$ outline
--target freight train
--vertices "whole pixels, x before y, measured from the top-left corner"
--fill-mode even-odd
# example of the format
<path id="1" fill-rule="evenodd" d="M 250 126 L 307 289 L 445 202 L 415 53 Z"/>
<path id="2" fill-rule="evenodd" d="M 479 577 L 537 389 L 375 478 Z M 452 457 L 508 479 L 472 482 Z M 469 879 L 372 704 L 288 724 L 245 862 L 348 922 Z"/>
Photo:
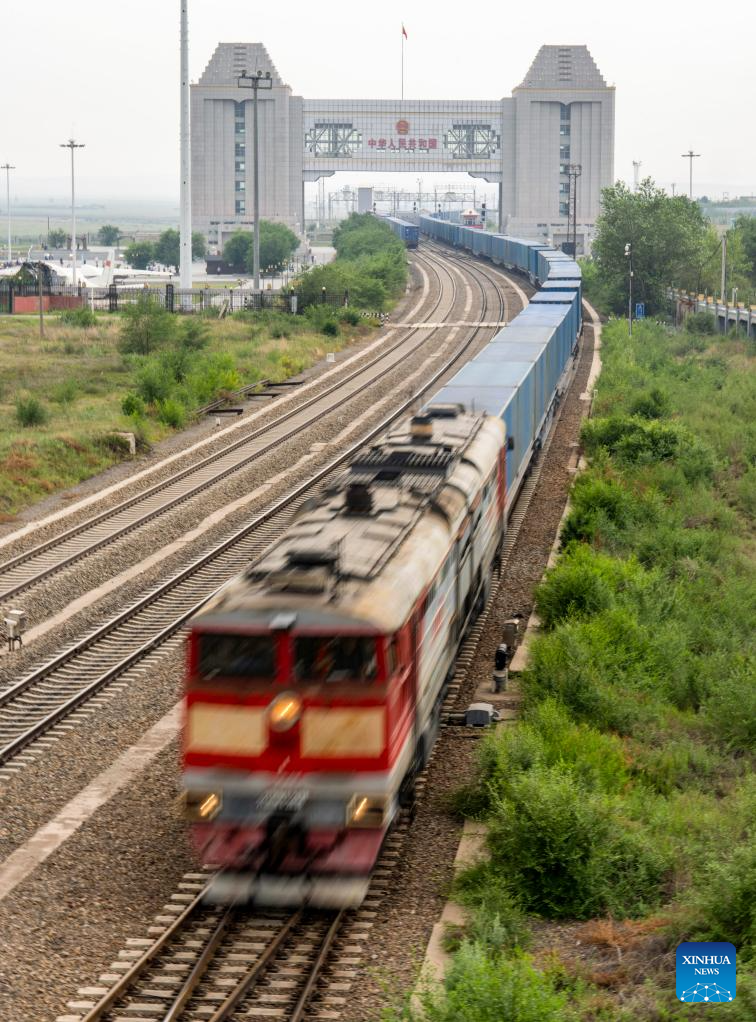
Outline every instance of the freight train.
<path id="1" fill-rule="evenodd" d="M 408 249 L 418 247 L 419 239 L 419 227 L 415 224 L 396 217 L 386 216 L 380 217 L 405 244 Z"/>
<path id="2" fill-rule="evenodd" d="M 579 278 L 557 278 L 578 284 L 557 303 L 531 303 L 414 416 L 406 418 L 364 452 L 299 516 L 269 552 L 230 582 L 192 619 L 188 643 L 182 752 L 185 802 L 195 848 L 202 861 L 219 867 L 208 896 L 216 902 L 247 901 L 270 905 L 356 906 L 361 903 L 386 834 L 404 805 L 412 805 L 415 779 L 426 764 L 438 730 L 443 699 L 465 631 L 485 603 L 506 530 L 508 512 L 542 438 L 573 363 L 579 332 Z M 541 282 L 539 274 L 553 263 L 544 247 L 505 238 L 509 263 Z M 424 217 L 420 229 L 434 238 L 447 227 L 464 228 Z M 474 244 L 462 232 L 451 244 Z"/>

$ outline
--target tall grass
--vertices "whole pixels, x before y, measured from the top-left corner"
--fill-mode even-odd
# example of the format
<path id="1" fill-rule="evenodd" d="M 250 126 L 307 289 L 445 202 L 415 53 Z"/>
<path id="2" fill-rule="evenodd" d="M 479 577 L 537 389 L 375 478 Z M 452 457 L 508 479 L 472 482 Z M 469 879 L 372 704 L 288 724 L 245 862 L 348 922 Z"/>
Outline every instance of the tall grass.
<path id="1" fill-rule="evenodd" d="M 733 941 L 738 948 L 744 998 L 729 1017 L 745 1019 L 756 995 L 756 779 L 756 652 L 753 639 L 756 610 L 753 534 L 756 452 L 756 391 L 751 352 L 742 340 L 670 330 L 656 323 L 639 324 L 630 342 L 621 323 L 604 327 L 603 368 L 593 419 L 582 430 L 590 467 L 574 484 L 558 562 L 538 589 L 535 602 L 543 627 L 522 682 L 526 709 L 519 724 L 489 737 L 482 745 L 478 783 L 459 794 L 458 805 L 489 823 L 488 859 L 460 880 L 460 895 L 473 910 L 470 938 L 484 951 L 486 890 L 500 891 L 523 911 L 552 919 L 602 916 L 642 918 L 662 908 L 670 914 L 664 937 L 667 949 L 690 937 Z M 663 985 L 637 999 L 629 1016 L 616 1004 L 600 1017 L 612 1020 L 678 1018 L 673 996 Z"/>

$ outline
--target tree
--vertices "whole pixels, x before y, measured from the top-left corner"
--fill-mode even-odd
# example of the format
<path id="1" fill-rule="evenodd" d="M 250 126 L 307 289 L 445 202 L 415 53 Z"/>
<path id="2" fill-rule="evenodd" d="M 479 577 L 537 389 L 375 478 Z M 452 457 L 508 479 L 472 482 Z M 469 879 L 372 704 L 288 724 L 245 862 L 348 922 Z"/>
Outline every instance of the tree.
<path id="1" fill-rule="evenodd" d="M 624 247 L 631 244 L 633 268 L 633 299 L 646 304 L 648 314 L 658 312 L 664 307 L 666 287 L 677 286 L 698 290 L 712 257 L 710 228 L 697 203 L 684 196 L 670 197 L 647 177 L 634 192 L 621 182 L 602 191 L 602 211 L 597 222 L 597 235 L 593 248 L 593 256 L 597 264 L 599 281 L 612 311 L 623 312 L 627 310 L 629 262 Z"/>
<path id="2" fill-rule="evenodd" d="M 166 266 L 171 266 L 178 267 L 180 260 L 180 236 L 177 230 L 171 228 L 162 232 L 158 240 L 155 245 L 155 257 L 156 261 Z"/>
<path id="3" fill-rule="evenodd" d="M 260 220 L 260 266 L 262 270 L 279 270 L 286 265 L 299 244 L 297 236 L 285 225 L 264 220 Z M 253 272 L 253 233 L 237 230 L 226 242 L 223 253 L 225 260 L 235 272 Z"/>
<path id="4" fill-rule="evenodd" d="M 728 244 L 730 234 L 735 234 L 738 238 L 742 247 L 743 255 L 748 267 L 746 272 L 752 283 L 756 285 L 756 217 L 750 215 L 742 214 L 736 218 L 733 231 L 728 233 Z"/>
<path id="5" fill-rule="evenodd" d="M 177 329 L 176 318 L 168 311 L 147 291 L 135 303 L 126 305 L 123 310 L 119 342 L 119 350 L 125 354 L 147 355 L 156 349 L 165 346 L 175 339 Z"/>
<path id="6" fill-rule="evenodd" d="M 192 256 L 193 260 L 201 260 L 205 258 L 207 250 L 205 236 L 200 232 L 192 232 Z"/>
<path id="7" fill-rule="evenodd" d="M 121 234 L 120 228 L 114 225 L 108 224 L 104 224 L 98 231 L 98 240 L 103 245 L 112 246 L 117 244 Z"/>
<path id="8" fill-rule="evenodd" d="M 289 261 L 299 243 L 297 236 L 284 224 L 261 220 L 260 225 L 260 268 L 276 271 L 282 269 Z M 248 260 L 248 269 L 252 272 L 253 268 L 252 252 Z"/>
<path id="9" fill-rule="evenodd" d="M 48 239 L 48 246 L 52 249 L 58 249 L 66 247 L 68 243 L 68 235 L 66 231 L 62 229 L 54 229 L 49 232 Z"/>
<path id="10" fill-rule="evenodd" d="M 249 256 L 252 252 L 253 236 L 249 231 L 237 230 L 228 238 L 223 250 L 223 257 L 226 263 L 232 268 L 234 272 L 241 273 L 245 271 Z"/>
<path id="11" fill-rule="evenodd" d="M 155 247 L 151 242 L 142 241 L 130 244 L 125 251 L 125 258 L 127 263 L 134 269 L 146 269 L 149 264 L 155 260 Z"/>
<path id="12" fill-rule="evenodd" d="M 180 234 L 178 230 L 172 228 L 162 232 L 155 246 L 155 259 L 160 263 L 178 268 L 180 264 Z M 206 253 L 206 244 L 204 235 L 200 232 L 192 232 L 192 259 L 203 259 Z"/>

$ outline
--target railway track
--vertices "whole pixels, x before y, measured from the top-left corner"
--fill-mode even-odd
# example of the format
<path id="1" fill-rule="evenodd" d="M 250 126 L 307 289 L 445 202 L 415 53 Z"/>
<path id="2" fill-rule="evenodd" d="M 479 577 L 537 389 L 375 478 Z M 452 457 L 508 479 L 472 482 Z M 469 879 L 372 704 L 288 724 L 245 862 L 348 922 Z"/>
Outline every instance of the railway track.
<path id="1" fill-rule="evenodd" d="M 263 1014 L 257 1015 L 245 1005 L 242 1017 L 250 1019 L 269 1017 L 274 1014 L 288 1022 L 298 1022 L 303 1018 L 302 1011 L 307 1010 L 307 1017 L 337 1019 L 341 1012 L 341 1004 L 349 1004 L 345 995 L 359 978 L 358 967 L 363 966 L 367 940 L 360 946 L 352 931 L 352 946 L 341 947 L 351 957 L 334 962 L 332 952 L 308 947 L 305 963 L 282 964 L 278 974 L 289 983 L 288 989 L 281 989 L 275 1001 L 269 1000 L 263 1007 L 269 1005 Z M 486 608 L 474 624 L 460 650 L 453 679 L 445 698 L 444 713 L 453 711 L 458 694 L 467 679 L 497 591 L 505 581 L 525 515 L 530 507 L 539 482 L 561 409 L 558 409 L 545 443 L 510 512 L 509 526 L 501 561 Z M 365 928 L 356 936 L 366 938 L 384 894 L 393 888 L 392 873 L 396 862 L 401 860 L 409 822 L 406 812 L 387 839 L 366 901 L 357 913 L 350 913 L 346 925 Z M 129 984 L 124 976 L 117 979 L 118 988 L 100 992 L 104 995 L 82 1018 L 80 1014 L 86 1002 L 70 1002 L 69 1008 L 80 1013 L 61 1017 L 57 1022 L 86 1022 L 111 1021 L 111 1015 L 103 1012 L 103 1007 L 109 1011 L 121 999 Z M 215 929 L 206 923 L 203 940 L 194 939 L 190 962 L 187 953 L 174 970 L 188 976 L 199 956 L 205 953 Z M 156 986 L 163 993 L 157 1002 L 161 1012 L 168 1002 L 167 987 L 171 990 L 171 1007 L 180 979 L 173 973 Z M 153 963 L 162 952 L 148 941 L 129 941 L 130 945 L 151 944 L 142 957 Z M 187 1014 L 187 1018 L 215 1019 L 211 1012 L 218 1009 L 218 1003 L 208 1003 L 194 1016 Z M 184 1019 L 182 1014 L 159 1013 L 152 1000 L 149 1019 Z M 197 892 L 204 888 L 201 875 L 193 875 L 191 879 Z M 308 999 L 319 985 L 322 1001 L 314 1003 Z M 228 977 L 225 991 L 216 991 L 217 1002 L 232 987 Z M 134 1009 L 117 1017 L 134 1019 L 139 1010 Z M 94 988 L 81 988 L 79 997 L 90 997 Z M 418 790 L 423 791 L 427 772 L 418 779 Z M 172 898 L 189 900 L 189 895 L 180 890 Z M 101 977 L 102 983 L 115 981 L 113 973 Z M 140 990 L 132 989 L 131 997 L 141 996 Z M 217 911 L 212 918 L 220 922 L 222 917 Z M 344 919 L 335 927 L 343 932 Z M 311 968 L 305 977 L 302 965 Z M 579 363 L 575 362 L 571 384 Z M 158 942 L 164 936 L 161 928 Z M 255 952 L 261 954 L 262 944 Z M 336 917 L 331 915 L 331 926 Z M 231 1016 L 218 1015 L 218 1019 Z"/>
<path id="2" fill-rule="evenodd" d="M 4 777 L 1 768 L 12 764 L 14 769 L 24 764 L 21 754 L 132 667 L 144 667 L 150 656 L 163 648 L 218 589 L 237 573 L 241 565 L 254 561 L 282 532 L 295 512 L 317 487 L 442 379 L 473 345 L 483 327 L 473 326 L 453 353 L 413 395 L 396 407 L 365 435 L 238 530 L 171 577 L 150 589 L 129 606 L 0 692 L 0 780 Z M 485 321 L 490 299 L 480 275 L 471 274 L 481 292 L 481 320 Z M 506 313 L 505 298 L 497 288 L 499 318 Z M 450 276 L 454 293 L 450 308 L 455 307 L 456 281 Z"/>
<path id="3" fill-rule="evenodd" d="M 129 533 L 145 525 L 244 468 L 375 385 L 427 342 L 442 326 L 429 331 L 417 327 L 404 329 L 402 336 L 367 362 L 267 424 L 231 442 L 224 451 L 212 454 L 90 518 L 0 564 L 0 601 L 11 600 L 40 582 Z M 430 322 L 445 298 L 438 261 L 419 257 L 436 279 L 439 291 L 422 318 Z M 450 307 L 454 304 L 457 289 L 453 286 Z"/>
<path id="4" fill-rule="evenodd" d="M 201 891 L 154 943 L 136 959 L 120 980 L 83 1015 L 83 1022 L 114 1022 L 125 1015 L 137 1022 L 147 1017 L 151 1022 L 177 1022 L 194 1019 L 217 1022 L 243 1017 L 248 1020 L 269 1018 L 271 1014 L 287 1017 L 288 1022 L 301 1022 L 317 990 L 317 983 L 344 921 L 344 912 L 320 912 L 264 913 L 233 907 L 217 909 L 203 905 Z"/>

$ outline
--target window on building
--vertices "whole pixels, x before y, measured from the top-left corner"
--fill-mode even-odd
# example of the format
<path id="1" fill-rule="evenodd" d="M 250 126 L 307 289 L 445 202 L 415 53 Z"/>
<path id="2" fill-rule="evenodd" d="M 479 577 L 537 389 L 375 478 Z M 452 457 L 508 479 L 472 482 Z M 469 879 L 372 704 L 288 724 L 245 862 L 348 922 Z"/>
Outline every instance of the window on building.
<path id="1" fill-rule="evenodd" d="M 237 199 L 235 203 L 235 214 L 246 214 L 246 206 L 245 199 Z"/>
<path id="2" fill-rule="evenodd" d="M 235 121 L 235 135 L 240 136 L 245 135 L 245 126 L 244 122 L 240 121 Z"/>
<path id="3" fill-rule="evenodd" d="M 560 160 L 567 162 L 570 160 L 570 144 L 561 144 L 560 147 Z"/>
<path id="4" fill-rule="evenodd" d="M 246 142 L 236 142 L 235 147 L 235 155 L 237 158 L 241 157 L 245 157 L 246 151 Z"/>
<path id="5" fill-rule="evenodd" d="M 570 191 L 570 185 L 569 181 L 565 182 L 560 182 L 559 191 L 561 195 L 569 195 Z"/>
<path id="6" fill-rule="evenodd" d="M 569 164 L 565 163 L 560 163 L 560 167 L 559 171 L 561 175 L 569 175 Z"/>
<path id="7" fill-rule="evenodd" d="M 245 180 L 236 180 L 235 183 L 235 192 L 241 192 L 245 191 Z"/>
<path id="8" fill-rule="evenodd" d="M 235 111 L 235 115 L 236 119 L 244 119 L 245 113 L 245 104 L 242 100 L 241 102 L 235 101 L 234 103 Z"/>
<path id="9" fill-rule="evenodd" d="M 560 215 L 565 217 L 569 216 L 569 205 L 568 201 L 560 201 L 559 208 Z"/>
<path id="10" fill-rule="evenodd" d="M 560 136 L 570 136 L 570 124 L 571 118 L 569 106 L 561 104 L 560 119 Z"/>
<path id="11" fill-rule="evenodd" d="M 237 160 L 235 164 L 235 172 L 238 174 L 245 172 L 245 162 L 243 161 Z"/>

